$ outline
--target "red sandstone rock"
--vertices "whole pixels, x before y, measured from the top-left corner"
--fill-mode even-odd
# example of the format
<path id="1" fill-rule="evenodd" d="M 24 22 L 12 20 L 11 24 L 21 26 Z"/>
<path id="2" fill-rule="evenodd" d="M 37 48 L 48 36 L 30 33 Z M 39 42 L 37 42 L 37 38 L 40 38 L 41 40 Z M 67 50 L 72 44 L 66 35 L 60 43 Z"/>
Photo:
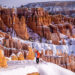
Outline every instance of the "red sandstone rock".
<path id="1" fill-rule="evenodd" d="M 29 37 L 28 32 L 27 34 L 27 29 L 25 24 L 25 20 L 24 17 L 21 17 L 20 21 L 16 16 L 14 27 L 14 31 L 15 30 L 17 35 L 23 39 L 28 39 Z"/>
<path id="2" fill-rule="evenodd" d="M 37 72 L 33 72 L 35 73 L 30 73 L 26 75 L 41 75 Z"/>
<path id="3" fill-rule="evenodd" d="M 51 40 L 51 33 L 49 27 L 43 26 L 43 31 L 44 35 L 43 33 L 44 37 L 48 40 Z"/>
<path id="4" fill-rule="evenodd" d="M 5 25 L 10 28 L 11 26 L 12 28 L 12 19 L 10 15 L 7 15 L 3 14 L 2 17 L 2 19 Z"/>
<path id="5" fill-rule="evenodd" d="M 0 29 L 6 32 L 7 31 L 7 27 L 5 25 L 2 19 L 1 18 L 0 16 Z"/>
<path id="6" fill-rule="evenodd" d="M 58 45 L 59 43 L 59 35 L 58 37 L 57 33 L 52 33 L 51 36 L 52 43 Z"/>

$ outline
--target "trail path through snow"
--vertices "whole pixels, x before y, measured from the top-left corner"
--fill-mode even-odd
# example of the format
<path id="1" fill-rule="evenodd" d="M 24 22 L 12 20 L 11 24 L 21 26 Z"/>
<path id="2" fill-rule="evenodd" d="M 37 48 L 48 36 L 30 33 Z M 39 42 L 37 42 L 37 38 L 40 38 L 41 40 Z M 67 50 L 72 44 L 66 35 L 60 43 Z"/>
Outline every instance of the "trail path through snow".
<path id="1" fill-rule="evenodd" d="M 8 67 L 9 68 L 3 69 L 4 68 L 0 69 L 0 75 L 27 75 L 29 73 L 35 72 L 39 72 L 40 74 L 41 75 L 75 75 L 75 73 L 74 73 L 69 70 L 62 68 L 61 67 L 57 65 L 52 63 L 44 62 L 45 61 L 38 63 L 40 64 L 36 64 L 36 62 L 34 61 L 28 60 L 24 60 L 26 61 L 11 61 L 7 63 L 9 64 Z"/>

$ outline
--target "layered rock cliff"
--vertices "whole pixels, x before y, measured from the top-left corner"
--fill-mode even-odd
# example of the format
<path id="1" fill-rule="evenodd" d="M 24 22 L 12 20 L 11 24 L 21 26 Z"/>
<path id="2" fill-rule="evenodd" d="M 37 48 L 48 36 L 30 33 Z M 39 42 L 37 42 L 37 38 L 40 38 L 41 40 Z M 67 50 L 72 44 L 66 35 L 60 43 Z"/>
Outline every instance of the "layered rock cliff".
<path id="1" fill-rule="evenodd" d="M 20 18 L 16 16 L 18 15 L 14 13 L 14 9 L 2 9 L 0 12 L 0 29 L 6 32 L 10 32 L 10 34 L 12 34 L 14 30 L 16 33 L 16 35 L 23 39 L 26 39 L 26 41 L 29 37 L 26 26 L 25 18 L 23 16 Z"/>
<path id="2" fill-rule="evenodd" d="M 50 15 L 46 10 L 45 12 L 43 8 L 30 8 L 32 9 L 24 8 L 10 9 L 6 9 L 2 8 L 0 11 L 0 22 L 1 26 L 0 24 L 0 29 L 6 32 L 10 32 L 10 34 L 14 33 L 12 32 L 15 31 L 16 35 L 21 38 L 25 40 L 26 38 L 26 40 L 29 39 L 29 35 L 27 29 L 28 26 L 30 28 L 42 38 L 44 37 L 45 38 L 48 40 L 52 40 L 54 42 L 52 43 L 59 42 L 56 44 L 59 44 L 60 39 L 61 41 L 60 34 L 60 33 L 65 35 L 69 37 L 67 38 L 74 37 L 75 34 L 73 33 L 74 23 L 75 18 L 63 16 L 64 15 Z M 54 40 L 53 37 L 59 38 L 57 39 L 59 40 Z M 18 12 L 15 12 L 16 11 Z"/>

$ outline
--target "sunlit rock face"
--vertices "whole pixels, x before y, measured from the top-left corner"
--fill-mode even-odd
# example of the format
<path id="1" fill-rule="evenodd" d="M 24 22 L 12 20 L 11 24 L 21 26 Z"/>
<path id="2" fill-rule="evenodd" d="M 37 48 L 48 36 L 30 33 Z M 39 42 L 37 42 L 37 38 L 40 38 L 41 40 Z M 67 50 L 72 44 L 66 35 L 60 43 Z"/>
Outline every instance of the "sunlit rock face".
<path id="1" fill-rule="evenodd" d="M 20 52 L 16 55 L 18 56 L 18 60 L 24 60 L 24 55 Z"/>
<path id="2" fill-rule="evenodd" d="M 19 19 L 18 17 L 14 17 L 15 19 L 15 23 L 14 21 L 15 24 L 13 26 L 14 30 L 15 30 L 17 35 L 23 39 L 28 39 L 29 38 L 29 34 L 28 36 L 26 25 L 25 23 L 25 19 L 26 18 L 22 17 Z"/>
<path id="3" fill-rule="evenodd" d="M 1 26 L 0 24 L 0 29 L 6 32 L 11 32 L 11 34 L 12 34 L 14 30 L 15 30 L 15 31 L 17 35 L 18 36 L 23 39 L 28 39 L 29 37 L 29 35 L 28 35 L 26 26 L 25 19 L 24 17 L 18 18 L 16 12 L 15 14 L 15 10 L 13 9 L 4 9 L 0 10 L 0 22 Z"/>
<path id="4" fill-rule="evenodd" d="M 32 14 L 29 14 L 29 15 L 27 22 L 29 27 L 31 25 L 32 27 L 32 23 L 36 23 L 33 25 L 35 26 L 39 25 L 38 26 L 44 25 L 49 26 L 51 23 L 51 19 L 50 15 L 41 8 L 32 8 L 30 13 Z M 30 23 L 30 24 L 29 25 L 29 23 Z"/>
<path id="5" fill-rule="evenodd" d="M 32 8 L 30 13 L 28 13 L 28 17 L 26 21 L 27 25 L 28 26 L 35 32 L 41 36 L 42 37 L 46 37 L 44 38 L 50 39 L 50 29 L 48 27 L 51 23 L 51 18 L 49 14 L 45 11 L 44 12 L 43 8 Z"/>
<path id="6" fill-rule="evenodd" d="M 37 72 L 33 72 L 35 73 L 30 73 L 26 75 L 41 75 Z"/>
<path id="7" fill-rule="evenodd" d="M 34 60 L 34 58 L 35 56 L 33 51 L 31 47 L 28 47 L 28 51 L 29 51 L 27 56 L 25 57 L 29 60 Z"/>
<path id="8" fill-rule="evenodd" d="M 7 30 L 7 28 L 4 23 L 2 19 L 1 18 L 0 16 L 0 30 L 2 30 L 6 32 Z"/>
<path id="9" fill-rule="evenodd" d="M 38 34 L 42 37 L 44 37 L 48 40 L 51 40 L 51 33 L 57 33 L 58 35 L 58 32 L 62 33 L 69 36 L 69 38 L 72 34 L 72 25 L 74 21 L 74 19 L 70 17 L 66 17 L 62 15 L 50 15 L 46 10 L 45 12 L 43 8 L 33 8 L 29 9 L 25 8 L 19 8 L 17 9 L 18 17 L 25 16 L 26 20 L 26 22 L 27 26 L 31 28 L 34 32 Z"/>
<path id="10" fill-rule="evenodd" d="M 3 53 L 3 50 L 0 49 L 0 67 L 7 67 L 8 65 L 7 66 L 7 61 Z"/>
<path id="11" fill-rule="evenodd" d="M 39 34 L 41 38 L 43 37 L 47 39 L 47 40 L 51 40 L 52 36 L 51 38 L 51 34 L 55 33 L 56 34 L 57 34 L 60 39 L 59 33 L 61 33 L 67 35 L 68 37 L 72 37 L 70 36 L 74 37 L 74 33 L 73 35 L 72 30 L 73 26 L 71 25 L 74 25 L 74 21 L 75 19 L 70 17 L 68 17 L 61 15 L 50 15 L 46 10 L 45 12 L 43 8 L 30 8 L 32 9 L 26 8 L 22 8 L 12 9 L 14 8 L 10 9 L 5 8 L 7 9 L 2 8 L 4 9 L 0 9 L 0 22 L 1 26 L 0 24 L 0 29 L 6 32 L 10 32 L 11 35 L 14 31 L 15 32 L 17 36 L 25 40 L 29 39 L 29 35 L 27 31 L 27 27 L 30 27 L 33 31 L 34 32 L 38 34 L 38 36 Z"/>
<path id="12" fill-rule="evenodd" d="M 18 60 L 18 57 L 13 53 L 11 56 L 11 60 Z"/>
<path id="13" fill-rule="evenodd" d="M 4 9 L 4 7 L 1 11 L 1 17 L 4 23 L 8 28 L 12 27 L 13 22 L 13 18 L 12 17 L 14 14 L 14 9 Z"/>

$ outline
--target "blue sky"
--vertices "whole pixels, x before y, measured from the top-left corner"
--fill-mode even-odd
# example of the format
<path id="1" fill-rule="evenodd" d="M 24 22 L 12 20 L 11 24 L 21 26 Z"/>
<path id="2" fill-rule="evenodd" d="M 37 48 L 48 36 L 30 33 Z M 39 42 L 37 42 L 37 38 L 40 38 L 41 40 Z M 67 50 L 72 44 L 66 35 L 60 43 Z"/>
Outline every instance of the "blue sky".
<path id="1" fill-rule="evenodd" d="M 14 7 L 12 6 L 17 7 L 19 7 L 17 6 L 23 5 L 34 2 L 41 2 L 54 1 L 62 1 L 60 0 L 0 0 L 0 5 L 10 7 Z M 75 0 L 61 0 L 64 1 L 75 1 Z"/>

